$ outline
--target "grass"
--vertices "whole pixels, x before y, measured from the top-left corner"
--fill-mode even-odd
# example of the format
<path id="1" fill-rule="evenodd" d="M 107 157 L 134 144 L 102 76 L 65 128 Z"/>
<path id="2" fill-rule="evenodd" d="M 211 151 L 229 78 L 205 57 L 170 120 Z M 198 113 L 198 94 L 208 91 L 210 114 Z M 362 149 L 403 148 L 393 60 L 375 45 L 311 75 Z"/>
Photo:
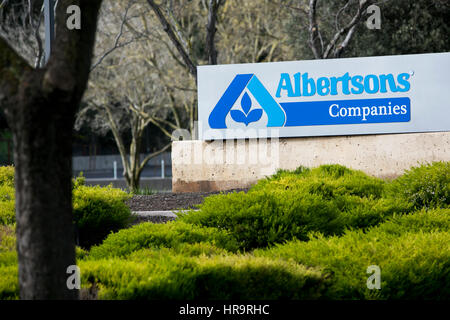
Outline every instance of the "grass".
<path id="1" fill-rule="evenodd" d="M 145 188 L 139 188 L 131 192 L 130 193 L 130 194 L 135 195 L 151 195 L 159 193 L 159 191 L 155 189 L 152 189 L 148 187 L 143 187 Z"/>

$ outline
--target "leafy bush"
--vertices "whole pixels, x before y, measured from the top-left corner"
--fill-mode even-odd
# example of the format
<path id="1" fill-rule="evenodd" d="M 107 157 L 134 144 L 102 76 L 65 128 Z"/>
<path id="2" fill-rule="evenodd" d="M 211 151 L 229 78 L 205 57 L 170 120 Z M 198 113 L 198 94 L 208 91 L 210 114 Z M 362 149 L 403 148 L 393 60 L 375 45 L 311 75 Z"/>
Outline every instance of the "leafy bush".
<path id="1" fill-rule="evenodd" d="M 311 169 L 300 167 L 293 171 L 280 170 L 273 176 L 259 181 L 256 185 L 251 188 L 250 192 L 260 190 L 286 190 L 293 189 L 300 190 L 306 193 L 321 195 L 326 199 L 331 199 L 337 196 L 346 195 L 353 195 L 361 197 L 370 197 L 378 199 L 382 196 L 384 189 L 385 182 L 383 180 L 369 176 L 362 171 L 352 170 L 340 165 L 324 165 Z"/>
<path id="2" fill-rule="evenodd" d="M 294 171 L 280 170 L 277 174 L 258 183 L 246 193 L 235 193 L 208 197 L 199 210 L 183 214 L 175 221 L 164 224 L 145 223 L 107 235 L 110 232 L 126 226 L 130 213 L 124 202 L 128 196 L 125 192 L 112 188 L 86 187 L 82 177 L 74 180 L 74 206 L 79 226 L 84 227 L 85 235 L 100 234 L 107 237 L 102 244 L 94 246 L 89 250 L 76 248 L 77 263 L 81 269 L 83 289 L 97 290 L 100 299 L 392 299 L 450 299 L 450 209 L 448 205 L 448 162 L 412 169 L 403 176 L 390 183 L 338 165 L 329 165 L 311 169 L 300 167 Z M 0 226 L 0 299 L 18 299 L 17 260 L 15 249 L 14 226 Z M 366 285 L 369 276 L 366 272 L 369 265 L 378 265 L 381 269 L 381 290 L 369 290 Z M 0 213 L 3 203 L 14 203 L 13 180 L 8 176 L 9 185 L 0 185 Z M 247 254 L 239 254 L 240 249 L 250 250 L 263 247 Z M 100 237 L 88 240 L 99 244 Z M 415 213 L 413 208 L 423 208 Z M 427 209 L 432 207 L 444 207 L 439 209 Z"/>
<path id="3" fill-rule="evenodd" d="M 450 255 L 449 210 L 426 212 L 400 217 L 395 217 L 366 233 L 361 230 L 348 231 L 341 237 L 334 237 L 326 238 L 321 235 L 317 235 L 308 242 L 293 241 L 267 250 L 256 250 L 253 254 L 274 259 L 281 258 L 320 268 L 324 274 L 330 276 L 330 283 L 323 297 L 333 299 L 450 299 L 450 293 Z M 381 270 L 381 290 L 369 290 L 366 286 L 367 275 L 366 270 L 369 265 L 378 265 Z"/>
<path id="4" fill-rule="evenodd" d="M 82 286 L 86 288 L 94 284 L 99 288 L 99 298 L 106 299 L 222 299 L 311 299 L 319 298 L 324 288 L 324 280 L 317 270 L 298 265 L 293 263 L 249 256 L 218 256 L 210 257 L 202 256 L 191 258 L 180 255 L 170 255 L 162 254 L 144 261 L 117 259 L 105 259 L 93 261 L 84 261 L 80 263 L 82 279 Z"/>
<path id="5" fill-rule="evenodd" d="M 185 243 L 193 244 L 196 243 L 208 242 L 219 248 L 222 248 L 229 251 L 237 251 L 237 244 L 235 240 L 229 236 L 227 232 L 212 228 L 208 228 L 196 226 L 180 222 L 173 221 L 165 224 L 161 224 L 145 223 L 137 225 L 131 228 L 122 230 L 107 237 L 100 246 L 92 247 L 89 257 L 95 259 L 110 257 L 123 257 L 135 251 L 145 248 L 159 248 L 164 247 L 171 248 L 175 248 Z"/>
<path id="6" fill-rule="evenodd" d="M 423 232 L 450 232 L 450 208 L 446 209 L 422 210 L 409 215 L 399 216 L 394 216 L 384 223 L 379 225 L 373 232 L 382 232 L 390 235 L 399 236 L 406 233 Z"/>
<path id="7" fill-rule="evenodd" d="M 74 221 L 77 229 L 79 244 L 84 247 L 89 247 L 92 245 L 100 243 L 110 232 L 114 232 L 127 226 L 131 219 L 131 212 L 125 202 L 130 196 L 125 192 L 119 189 L 115 189 L 110 186 L 106 187 L 89 187 L 85 185 L 85 178 L 81 175 L 73 180 L 73 203 Z M 14 167 L 0 167 L 0 225 L 7 225 L 15 223 L 15 201 L 14 178 Z"/>
<path id="8" fill-rule="evenodd" d="M 78 187 L 85 186 L 85 177 L 84 177 L 82 172 L 81 171 L 77 177 L 72 179 L 72 187 L 73 189 L 77 189 Z"/>
<path id="9" fill-rule="evenodd" d="M 5 185 L 10 187 L 14 187 L 14 167 L 12 166 L 0 166 L 0 185 Z"/>
<path id="10" fill-rule="evenodd" d="M 78 232 L 80 246 L 85 247 L 100 243 L 109 233 L 117 231 L 127 226 L 131 219 L 131 212 L 125 202 L 130 196 L 125 192 L 119 189 L 112 188 L 112 186 L 104 187 L 91 187 L 79 185 L 73 191 L 73 206 L 74 220 L 76 224 Z"/>
<path id="11" fill-rule="evenodd" d="M 249 250 L 258 247 L 264 247 L 273 243 L 291 239 L 295 237 L 305 239 L 309 231 L 317 229 L 330 234 L 338 231 L 337 219 L 339 212 L 335 204 L 322 201 L 322 197 L 311 195 L 305 195 L 294 198 L 292 194 L 273 193 L 261 191 L 248 194 L 242 192 L 208 197 L 203 204 L 200 211 L 192 211 L 185 215 L 182 215 L 179 219 L 186 222 L 208 227 L 216 227 L 220 229 L 229 231 L 238 242 L 241 248 Z"/>
<path id="12" fill-rule="evenodd" d="M 388 194 L 392 197 L 400 197 L 403 201 L 411 203 L 414 208 L 431 208 L 448 207 L 450 204 L 450 162 L 437 162 L 430 164 L 423 164 L 406 171 L 403 175 L 393 181 L 388 188 Z"/>
<path id="13" fill-rule="evenodd" d="M 7 225 L 14 224 L 15 220 L 15 200 L 14 177 L 14 167 L 10 166 L 1 166 L 0 169 L 0 225 Z"/>
<path id="14" fill-rule="evenodd" d="M 356 196 L 342 196 L 337 198 L 333 201 L 336 201 L 340 210 L 340 222 L 342 229 L 340 230 L 351 229 L 366 229 L 377 225 L 383 222 L 387 219 L 395 215 L 400 215 L 412 212 L 411 204 L 395 199 L 380 199 L 376 200 L 368 198 L 360 198 Z"/>
<path id="15" fill-rule="evenodd" d="M 179 219 L 188 223 L 227 230 L 239 241 L 241 248 L 248 250 L 259 248 L 293 239 L 308 240 L 308 232 L 317 231 L 327 235 L 342 234 L 346 228 L 367 228 L 378 224 L 396 213 L 406 213 L 411 211 L 410 204 L 392 199 L 386 199 L 380 198 L 384 189 L 384 182 L 379 179 L 370 177 L 359 171 L 354 171 L 338 165 L 328 165 L 310 170 L 301 168 L 294 172 L 280 171 L 273 177 L 264 180 L 257 184 L 246 193 L 242 192 L 207 197 L 201 206 L 199 211 L 191 211 L 186 214 L 181 214 Z"/>
<path id="16" fill-rule="evenodd" d="M 11 226 L 0 226 L 0 300 L 18 299 L 19 290 L 18 279 L 18 267 L 15 236 L 15 227 Z"/>
<path id="17" fill-rule="evenodd" d="M 16 248 L 15 227 L 13 226 L 4 226 L 0 225 L 0 252 L 11 251 L 15 250 Z"/>
<path id="18" fill-rule="evenodd" d="M 13 186 L 11 186 L 7 183 L 3 184 L 0 184 L 0 225 L 9 225 L 15 223 L 15 191 Z"/>
<path id="19" fill-rule="evenodd" d="M 195 243 L 180 243 L 174 246 L 169 248 L 165 247 L 151 248 L 144 248 L 133 252 L 126 256 L 126 259 L 137 261 L 146 261 L 150 259 L 157 259 L 161 256 L 180 255 L 187 257 L 208 256 L 206 257 L 219 256 L 225 256 L 230 254 L 230 252 L 222 248 L 217 247 L 217 246 L 207 242 L 197 242 Z"/>
<path id="20" fill-rule="evenodd" d="M 0 264 L 0 300 L 17 300 L 19 297 L 18 268 L 17 265 L 1 266 Z"/>

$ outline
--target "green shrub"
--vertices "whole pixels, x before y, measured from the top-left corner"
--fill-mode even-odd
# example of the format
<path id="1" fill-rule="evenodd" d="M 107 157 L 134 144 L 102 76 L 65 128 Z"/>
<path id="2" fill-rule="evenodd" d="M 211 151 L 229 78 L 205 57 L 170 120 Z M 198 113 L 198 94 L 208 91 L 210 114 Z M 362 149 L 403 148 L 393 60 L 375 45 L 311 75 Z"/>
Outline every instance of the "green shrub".
<path id="1" fill-rule="evenodd" d="M 19 292 L 18 277 L 18 265 L 16 249 L 15 232 L 15 227 L 11 226 L 4 226 L 0 225 L 0 300 L 18 299 Z"/>
<path id="2" fill-rule="evenodd" d="M 85 247 L 100 243 L 109 233 L 117 231 L 127 226 L 131 219 L 131 212 L 124 201 L 130 197 L 127 193 L 119 189 L 112 188 L 111 186 L 105 187 L 91 187 L 79 185 L 73 191 L 73 206 L 74 220 L 76 224 L 78 232 L 80 246 Z"/>
<path id="3" fill-rule="evenodd" d="M 7 184 L 0 184 L 0 225 L 9 225 L 15 223 L 15 192 L 14 187 Z"/>
<path id="4" fill-rule="evenodd" d="M 256 250 L 253 254 L 274 259 L 281 258 L 303 264 L 320 268 L 325 275 L 330 277 L 330 283 L 323 297 L 331 299 L 450 299 L 450 241 L 448 209 L 443 211 L 423 212 L 401 217 L 395 217 L 366 233 L 361 230 L 349 231 L 341 237 L 334 237 L 326 238 L 321 235 L 317 235 L 308 242 L 293 241 L 267 250 Z M 366 272 L 367 266 L 376 265 L 381 268 L 381 290 L 369 290 L 365 284 L 369 275 Z"/>
<path id="5" fill-rule="evenodd" d="M 85 179 L 81 174 L 75 179 L 73 179 L 73 204 L 74 222 L 76 226 L 78 236 L 79 244 L 84 247 L 88 248 L 92 245 L 100 243 L 110 232 L 114 232 L 127 226 L 131 220 L 131 212 L 125 202 L 131 196 L 120 189 L 115 189 L 111 186 L 105 187 L 91 187 L 85 186 Z M 15 223 L 15 201 L 14 178 L 14 167 L 0 167 L 0 225 L 7 225 Z"/>
<path id="6" fill-rule="evenodd" d="M 17 266 L 16 240 L 15 235 L 15 227 L 9 226 L 0 226 L 0 268 L 13 266 Z M 0 278 L 3 276 L 0 272 Z M 1 297 L 1 291 L 0 294 Z"/>
<path id="7" fill-rule="evenodd" d="M 15 223 L 15 200 L 14 177 L 14 167 L 10 166 L 2 166 L 0 169 L 0 225 L 9 225 Z"/>
<path id="8" fill-rule="evenodd" d="M 123 257 L 135 251 L 146 248 L 159 248 L 164 247 L 171 248 L 175 248 L 184 243 L 194 244 L 195 243 L 208 242 L 219 248 L 225 249 L 229 251 L 237 251 L 237 242 L 225 232 L 214 228 L 208 228 L 196 226 L 177 221 L 173 221 L 165 224 L 161 224 L 145 223 L 137 225 L 131 228 L 122 230 L 107 237 L 101 245 L 93 247 L 90 252 L 89 257 L 95 259 L 110 257 Z"/>
<path id="9" fill-rule="evenodd" d="M 242 192 L 223 195 L 217 195 L 206 198 L 199 211 L 192 211 L 179 217 L 180 221 L 208 227 L 216 227 L 229 232 L 236 238 L 241 248 L 248 250 L 259 247 L 263 247 L 278 242 L 291 239 L 295 237 L 306 240 L 308 231 L 317 230 L 330 234 L 339 231 L 338 219 L 339 211 L 334 203 L 323 201 L 321 197 L 313 195 L 301 195 L 297 197 L 292 193 L 258 191 L 247 194 Z"/>
<path id="10" fill-rule="evenodd" d="M 5 185 L 9 186 L 10 187 L 14 187 L 14 170 L 15 170 L 13 166 L 0 166 L 0 186 Z"/>
<path id="11" fill-rule="evenodd" d="M 170 255 L 162 254 L 157 257 L 153 256 L 149 259 L 144 261 L 138 261 L 119 259 L 112 259 L 80 262 L 80 266 L 82 278 L 82 286 L 86 288 L 94 284 L 99 288 L 99 299 L 173 299 L 179 300 L 192 299 L 241 299 L 245 300 L 262 299 L 318 299 L 325 286 L 324 280 L 319 272 L 293 263 L 249 256 L 219 256 L 209 257 L 203 256 L 191 258 L 180 255 Z"/>
<path id="12" fill-rule="evenodd" d="M 19 292 L 18 273 L 18 269 L 17 265 L 3 266 L 0 265 L 0 300 L 15 300 L 19 299 Z"/>
<path id="13" fill-rule="evenodd" d="M 321 195 L 326 199 L 331 199 L 337 196 L 344 195 L 353 195 L 361 197 L 369 197 L 377 199 L 381 197 L 383 193 L 385 184 L 384 180 L 369 176 L 362 171 L 352 170 L 340 165 L 324 165 L 311 169 L 300 167 L 293 171 L 280 170 L 273 176 L 262 180 L 252 187 L 249 192 L 260 190 L 286 190 L 293 189 L 300 190 L 306 193 Z"/>
<path id="14" fill-rule="evenodd" d="M 197 242 L 195 243 L 180 243 L 171 248 L 163 247 L 144 248 L 133 252 L 126 256 L 126 260 L 141 261 L 146 261 L 150 259 L 157 259 L 161 256 L 178 255 L 182 255 L 186 257 L 190 257 L 205 256 L 209 257 L 216 256 L 225 256 L 230 254 L 230 252 L 222 248 L 217 247 L 217 246 L 207 242 Z"/>
<path id="15" fill-rule="evenodd" d="M 16 247 L 15 226 L 4 226 L 0 225 L 0 252 L 11 251 L 15 250 L 17 248 Z"/>
<path id="16" fill-rule="evenodd" d="M 264 180 L 257 184 L 247 192 L 224 194 L 207 197 L 201 206 L 199 211 L 192 211 L 180 215 L 179 219 L 188 223 L 227 230 L 239 241 L 241 248 L 248 250 L 259 248 L 293 239 L 308 240 L 308 232 L 317 231 L 327 235 L 335 235 L 342 234 L 346 228 L 367 228 L 377 225 L 396 213 L 407 213 L 411 211 L 411 207 L 407 202 L 403 202 L 393 199 L 383 199 L 384 182 L 379 179 L 370 177 L 359 171 L 354 171 L 338 165 L 329 165 L 309 170 L 301 168 L 295 172 L 280 171 L 273 177 Z"/>
<path id="17" fill-rule="evenodd" d="M 373 232 L 382 232 L 391 235 L 399 236 L 406 233 L 423 232 L 450 232 L 450 208 L 446 209 L 422 210 L 409 215 L 398 216 L 394 216 L 384 223 L 379 225 Z"/>
<path id="18" fill-rule="evenodd" d="M 13 251 L 6 251 L 0 252 L 0 267 L 15 266 L 17 266 L 18 260 L 17 254 L 15 250 Z"/>
<path id="19" fill-rule="evenodd" d="M 387 189 L 387 193 L 392 197 L 398 197 L 406 202 L 410 202 L 414 208 L 431 208 L 448 207 L 450 204 L 450 162 L 435 162 L 431 164 L 424 164 L 406 171 L 402 176 L 392 181 Z"/>
<path id="20" fill-rule="evenodd" d="M 84 177 L 82 172 L 80 172 L 78 176 L 76 178 L 72 178 L 72 185 L 73 189 L 77 189 L 78 187 L 85 186 L 85 177 Z"/>
<path id="21" fill-rule="evenodd" d="M 342 231 L 346 229 L 366 229 L 378 225 L 394 215 L 401 215 L 409 213 L 412 211 L 411 204 L 395 199 L 380 199 L 376 200 L 368 198 L 362 198 L 355 196 L 341 196 L 334 199 L 337 202 L 340 212 L 339 222 L 342 227 Z"/>
<path id="22" fill-rule="evenodd" d="M 90 253 L 86 250 L 77 246 L 76 245 L 75 251 L 76 257 L 76 261 L 85 259 L 89 254 Z"/>

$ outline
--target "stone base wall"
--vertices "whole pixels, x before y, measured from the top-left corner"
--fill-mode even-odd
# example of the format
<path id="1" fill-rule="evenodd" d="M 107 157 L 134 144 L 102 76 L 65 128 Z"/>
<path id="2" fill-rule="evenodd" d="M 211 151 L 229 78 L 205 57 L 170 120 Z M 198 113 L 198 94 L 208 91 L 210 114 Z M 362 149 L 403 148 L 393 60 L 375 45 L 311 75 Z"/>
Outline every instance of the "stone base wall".
<path id="1" fill-rule="evenodd" d="M 450 161 L 450 132 L 435 132 L 431 133 L 418 133 L 325 137 L 264 139 L 231 140 L 223 141 L 177 141 L 172 144 L 172 188 L 174 192 L 214 191 L 248 187 L 261 179 L 274 173 L 279 169 L 294 169 L 301 165 L 309 167 L 316 167 L 323 164 L 340 164 L 353 169 L 361 170 L 371 175 L 383 178 L 392 178 L 402 174 L 405 170 L 424 162 L 445 161 Z"/>

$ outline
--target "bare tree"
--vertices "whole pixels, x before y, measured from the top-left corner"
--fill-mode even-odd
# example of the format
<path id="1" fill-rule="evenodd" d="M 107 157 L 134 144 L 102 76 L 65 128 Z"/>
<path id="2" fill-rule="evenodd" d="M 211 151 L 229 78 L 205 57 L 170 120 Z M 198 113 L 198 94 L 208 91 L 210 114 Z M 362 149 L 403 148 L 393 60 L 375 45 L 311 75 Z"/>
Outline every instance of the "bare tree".
<path id="1" fill-rule="evenodd" d="M 199 57 L 195 55 L 192 49 L 192 43 L 186 35 L 186 31 L 176 19 L 173 10 L 173 6 L 170 2 L 165 7 L 166 14 L 163 13 L 160 6 L 156 4 L 153 0 L 147 0 L 147 2 L 152 9 L 159 21 L 165 33 L 166 33 L 172 44 L 176 49 L 181 57 L 182 61 L 189 73 L 194 79 L 194 85 L 197 86 L 197 69 Z M 207 17 L 205 45 L 206 49 L 206 59 L 209 64 L 217 64 L 217 52 L 214 39 L 215 39 L 217 19 L 218 12 L 220 8 L 225 2 L 225 0 L 208 0 L 208 4 L 207 8 L 208 12 Z M 197 105 L 195 100 L 191 107 L 190 116 L 191 114 L 189 127 L 192 134 L 194 131 L 194 124 L 197 118 Z"/>
<path id="2" fill-rule="evenodd" d="M 40 66 L 43 59 L 43 45 L 42 41 L 43 35 L 43 1 L 19 0 L 4 0 L 0 2 L 0 36 L 9 42 L 15 51 L 25 58 L 28 63 L 36 67 Z"/>
<path id="3" fill-rule="evenodd" d="M 198 64 L 218 63 L 220 50 L 223 54 L 219 57 L 222 63 L 272 61 L 276 57 L 280 58 L 280 46 L 284 39 L 274 28 L 279 11 L 273 9 L 269 1 L 259 2 L 250 2 L 243 4 L 216 0 L 190 1 L 180 0 L 163 2 L 158 6 L 154 1 L 140 0 L 130 0 L 122 2 L 104 2 L 101 13 L 99 34 L 97 40 L 95 61 L 93 65 L 89 93 L 86 97 L 86 108 L 79 112 L 77 128 L 86 123 L 103 133 L 111 130 L 122 159 L 124 174 L 130 189 L 138 188 L 140 173 L 148 158 L 139 159 L 142 133 L 146 126 L 156 126 L 170 140 L 172 131 L 188 128 L 193 136 L 196 117 L 196 68 Z M 131 135 L 131 143 L 127 143 L 124 134 Z M 148 156 L 157 155 L 157 150 Z M 256 9 L 262 10 L 263 14 L 259 14 Z M 162 150 L 167 150 L 167 144 Z"/>
<path id="4" fill-rule="evenodd" d="M 78 114 L 75 128 L 79 129 L 86 124 L 92 129 L 100 133 L 111 131 L 120 154 L 123 166 L 123 173 L 129 189 L 133 192 L 138 189 L 142 171 L 149 160 L 166 151 L 170 148 L 171 131 L 175 128 L 179 128 L 183 126 L 175 96 L 159 93 L 167 93 L 167 87 L 163 86 L 165 76 L 158 79 L 158 74 L 161 70 L 156 68 L 154 64 L 161 65 L 155 55 L 158 49 L 158 37 L 153 30 L 148 30 L 146 7 L 140 6 L 137 0 L 132 0 L 122 3 L 104 2 L 99 23 L 101 28 L 96 46 L 97 56 L 91 68 L 91 79 L 88 92 L 85 98 L 85 106 Z M 163 147 L 152 152 L 141 159 L 143 136 L 148 125 L 156 126 L 168 138 L 168 142 Z M 127 132 L 131 137 L 130 143 L 123 138 Z M 168 120 L 169 112 L 173 123 Z"/>
<path id="5" fill-rule="evenodd" d="M 347 0 L 342 7 L 340 7 L 334 15 L 327 16 L 326 19 L 333 19 L 335 30 L 328 39 L 323 35 L 319 22 L 317 8 L 319 0 L 309 0 L 308 11 L 300 10 L 303 13 L 307 13 L 309 24 L 309 39 L 308 43 L 316 59 L 339 58 L 348 46 L 354 35 L 358 26 L 367 16 L 367 8 L 377 1 L 365 0 Z M 343 18 L 347 18 L 345 23 L 342 22 Z M 353 9 L 354 13 L 350 13 Z"/>
<path id="6" fill-rule="evenodd" d="M 159 5 L 156 5 L 153 0 L 147 0 L 148 4 L 152 9 L 160 22 L 163 28 L 170 40 L 173 45 L 179 53 L 187 69 L 191 75 L 195 78 L 197 77 L 196 63 L 196 59 L 192 54 L 191 46 L 189 42 L 184 35 L 181 29 L 179 24 L 174 18 L 173 10 L 171 6 L 166 7 L 168 15 L 172 18 L 170 22 L 163 13 Z M 209 27 L 215 30 L 215 26 Z"/>
<path id="7" fill-rule="evenodd" d="M 78 291 L 69 290 L 66 283 L 67 277 L 66 271 L 69 266 L 75 264 L 75 248 L 73 227 L 71 177 L 72 173 L 72 131 L 75 115 L 87 83 L 95 37 L 97 16 L 101 0 L 60 0 L 56 16 L 56 37 L 52 54 L 48 63 L 44 68 L 34 68 L 10 46 L 4 38 L 0 37 L 0 105 L 6 116 L 13 134 L 14 148 L 17 228 L 17 246 L 19 265 L 20 295 L 22 299 L 74 299 L 78 297 Z M 82 17 L 82 31 L 68 30 L 66 26 L 66 8 L 72 4 L 80 5 Z"/>
<path id="8" fill-rule="evenodd" d="M 157 93 L 157 76 L 151 76 L 151 66 L 145 64 L 146 55 L 148 52 L 138 51 L 138 45 L 134 44 L 124 52 L 123 60 L 116 64 L 110 61 L 107 68 L 98 67 L 92 76 L 86 98 L 87 107 L 82 110 L 78 117 L 77 126 L 84 120 L 83 113 L 95 110 L 102 120 L 98 119 L 101 124 L 111 130 L 120 154 L 123 166 L 123 173 L 129 189 L 133 192 L 138 189 L 141 174 L 148 161 L 154 157 L 164 152 L 170 148 L 170 141 L 162 148 L 149 154 L 141 159 L 142 142 L 145 129 L 149 124 L 155 125 L 170 138 L 170 131 L 160 124 L 167 118 L 167 109 L 162 107 L 166 101 Z M 131 141 L 128 145 L 122 135 L 127 131 L 131 133 Z M 134 54 L 134 58 L 126 57 L 130 52 Z M 116 53 L 114 57 L 118 58 Z"/>

